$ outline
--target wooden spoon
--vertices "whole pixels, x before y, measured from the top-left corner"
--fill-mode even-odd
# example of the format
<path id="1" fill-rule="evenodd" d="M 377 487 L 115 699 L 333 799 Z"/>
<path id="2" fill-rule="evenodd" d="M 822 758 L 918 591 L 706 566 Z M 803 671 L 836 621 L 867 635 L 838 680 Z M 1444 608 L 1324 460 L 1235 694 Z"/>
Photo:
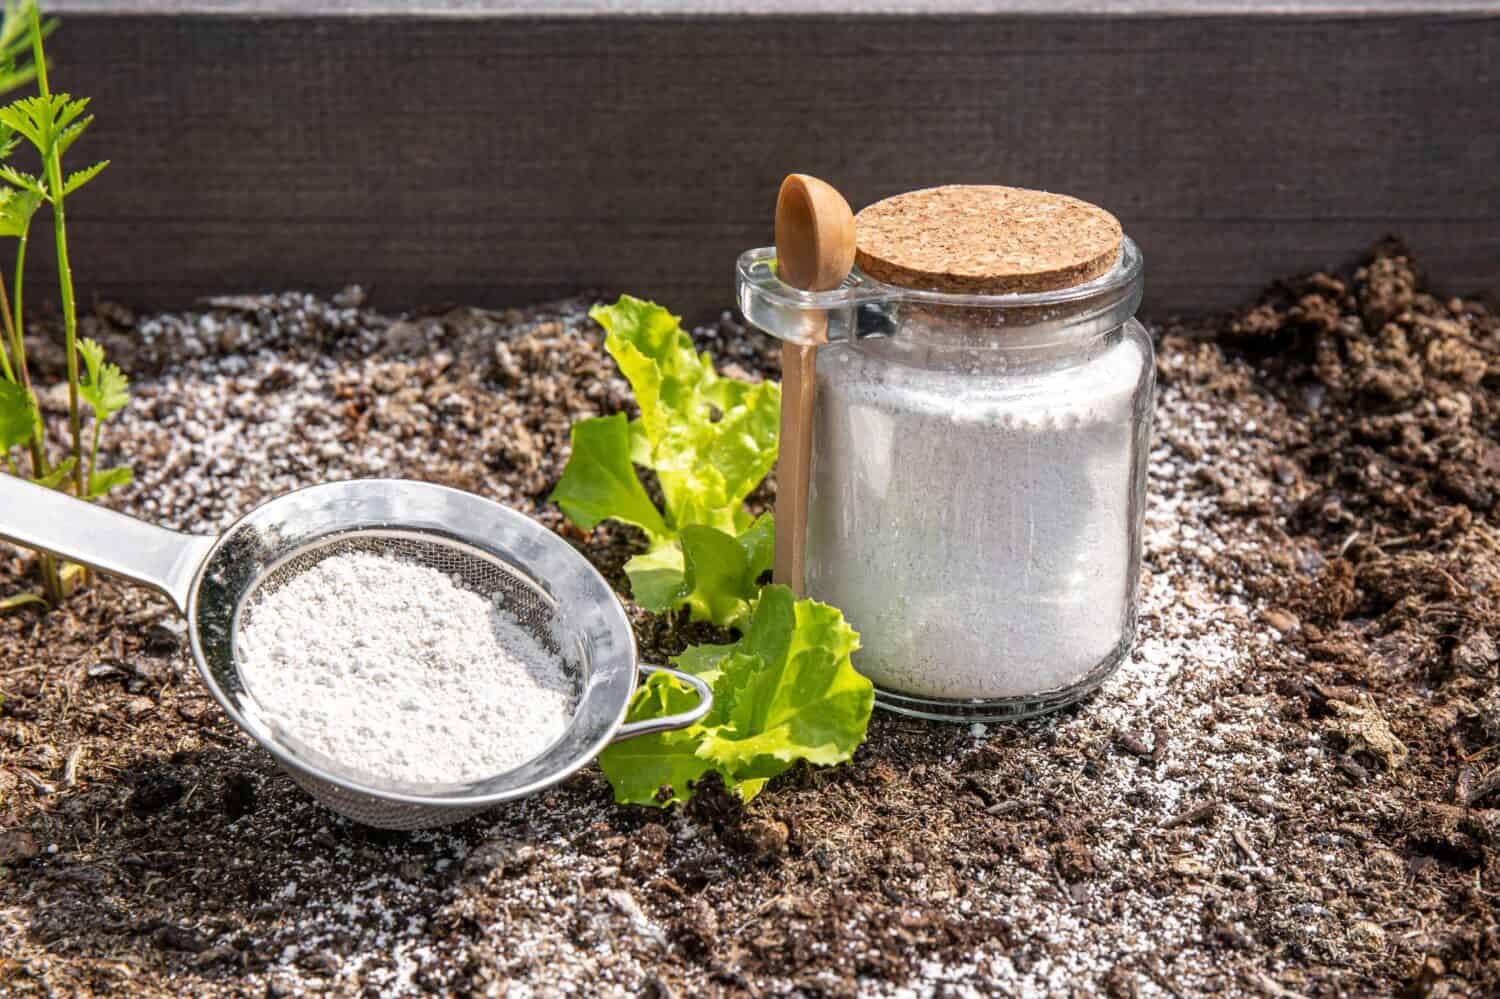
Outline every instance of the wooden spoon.
<path id="1" fill-rule="evenodd" d="M 778 278 L 789 285 L 806 291 L 826 291 L 839 287 L 854 264 L 856 245 L 854 216 L 846 200 L 830 185 L 809 175 L 791 174 L 783 181 L 777 201 L 775 231 Z M 797 597 L 805 596 L 805 571 L 813 408 L 815 399 L 815 347 L 784 342 L 782 350 L 782 391 L 774 563 L 774 580 L 789 585 Z M 826 341 L 826 315 L 809 311 L 810 339 Z"/>

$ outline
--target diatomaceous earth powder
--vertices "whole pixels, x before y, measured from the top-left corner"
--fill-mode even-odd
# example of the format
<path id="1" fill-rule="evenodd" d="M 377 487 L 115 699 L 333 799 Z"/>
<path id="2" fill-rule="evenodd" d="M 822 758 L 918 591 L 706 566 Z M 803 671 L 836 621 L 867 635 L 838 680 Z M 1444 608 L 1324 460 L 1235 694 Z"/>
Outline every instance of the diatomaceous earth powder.
<path id="1" fill-rule="evenodd" d="M 571 720 L 574 687 L 559 656 L 549 651 L 505 609 L 439 570 L 391 556 L 358 551 L 329 556 L 248 606 L 236 639 L 244 683 L 267 720 L 307 746 L 363 774 L 396 781 L 434 783 L 466 781 L 498 775 L 534 757 L 562 735 Z"/>
<path id="2" fill-rule="evenodd" d="M 860 348 L 839 344 L 819 351 L 807 578 L 809 595 L 838 606 L 862 635 L 854 665 L 883 689 L 913 696 L 956 700 L 1024 697 L 1077 684 L 1100 664 L 1120 655 L 1131 636 L 1139 547 L 1139 502 L 1145 457 L 1144 424 L 1133 411 L 1148 355 L 1135 339 L 1123 338 L 1087 361 L 996 372 L 934 370 L 889 359 L 877 341 Z"/>

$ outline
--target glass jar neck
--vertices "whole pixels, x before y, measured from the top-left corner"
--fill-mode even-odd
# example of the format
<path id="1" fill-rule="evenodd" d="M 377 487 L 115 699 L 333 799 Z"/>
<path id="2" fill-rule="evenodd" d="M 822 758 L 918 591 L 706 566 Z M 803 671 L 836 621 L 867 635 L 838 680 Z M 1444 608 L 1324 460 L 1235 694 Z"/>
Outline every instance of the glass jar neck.
<path id="1" fill-rule="evenodd" d="M 972 316 L 957 314 L 935 315 L 925 309 L 896 310 L 880 319 L 889 326 L 888 332 L 857 338 L 844 345 L 848 349 L 891 363 L 937 370 L 966 370 L 976 374 L 988 372 L 1057 369 L 1085 363 L 1109 349 L 1124 327 L 1124 320 L 1109 326 L 1105 321 L 1011 325 L 999 329 L 978 324 Z"/>
<path id="2" fill-rule="evenodd" d="M 1143 263 L 1139 248 L 1126 236 L 1115 266 L 1103 276 L 1081 285 L 1046 292 L 999 295 L 972 295 L 909 289 L 883 283 L 855 270 L 840 288 L 827 292 L 802 292 L 776 278 L 774 252 L 769 248 L 749 251 L 740 257 L 737 280 L 740 307 L 751 324 L 787 342 L 811 345 L 844 341 L 890 340 L 881 350 L 927 356 L 953 351 L 967 356 L 1004 355 L 1018 362 L 1027 357 L 1056 359 L 1072 354 L 1086 355 L 1098 342 L 1133 316 L 1143 293 Z"/>

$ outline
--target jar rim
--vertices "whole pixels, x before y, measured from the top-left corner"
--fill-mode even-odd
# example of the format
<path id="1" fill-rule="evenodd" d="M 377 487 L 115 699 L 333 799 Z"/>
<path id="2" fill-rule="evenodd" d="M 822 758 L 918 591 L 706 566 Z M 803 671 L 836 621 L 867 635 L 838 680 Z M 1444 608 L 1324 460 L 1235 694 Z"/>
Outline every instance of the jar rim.
<path id="1" fill-rule="evenodd" d="M 915 289 L 882 282 L 855 268 L 839 288 L 821 292 L 804 291 L 783 283 L 776 275 L 774 247 L 747 250 L 737 261 L 737 298 L 742 312 L 752 325 L 784 341 L 812 346 L 873 335 L 871 323 L 859 321 L 861 314 L 898 312 L 913 307 L 942 311 L 966 312 L 972 316 L 990 313 L 995 317 L 980 324 L 997 327 L 1108 328 L 1132 317 L 1143 292 L 1144 256 L 1134 241 L 1123 235 L 1115 266 L 1095 279 L 1069 287 L 1045 291 L 996 294 L 976 294 Z"/>
<path id="2" fill-rule="evenodd" d="M 1019 292 L 996 294 L 978 294 L 917 289 L 880 281 L 855 267 L 839 288 L 821 292 L 805 291 L 777 280 L 779 296 L 810 309 L 823 309 L 879 301 L 901 301 L 966 308 L 1033 308 L 1072 303 L 1097 296 L 1106 297 L 1113 293 L 1127 293 L 1131 286 L 1140 281 L 1143 270 L 1143 256 L 1137 244 L 1128 236 L 1123 236 L 1115 264 L 1112 268 L 1095 279 L 1065 288 L 1036 292 Z M 755 268 L 774 267 L 776 256 L 774 248 L 765 247 L 747 251 L 740 257 L 738 270 L 742 278 L 748 277 Z"/>

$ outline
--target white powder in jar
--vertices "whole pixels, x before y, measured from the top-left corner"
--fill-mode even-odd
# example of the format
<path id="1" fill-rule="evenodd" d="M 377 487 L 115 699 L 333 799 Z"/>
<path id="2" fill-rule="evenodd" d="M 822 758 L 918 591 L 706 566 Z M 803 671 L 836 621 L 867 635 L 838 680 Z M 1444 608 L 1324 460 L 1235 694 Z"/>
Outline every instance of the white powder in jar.
<path id="1" fill-rule="evenodd" d="M 1129 335 L 1076 362 L 958 371 L 903 361 L 888 340 L 826 347 L 818 353 L 807 571 L 808 594 L 839 607 L 862 636 L 853 664 L 882 689 L 915 697 L 952 700 L 1019 698 L 1072 686 L 1125 651 L 1132 637 L 1149 414 L 1150 392 L 1141 392 L 1141 379 L 1149 376 L 1149 347 Z"/>
<path id="2" fill-rule="evenodd" d="M 571 719 L 575 688 L 560 657 L 547 649 L 506 610 L 441 571 L 400 558 L 369 552 L 333 554 L 257 599 L 247 608 L 235 641 L 242 677 L 262 716 L 296 740 L 354 770 L 376 778 L 417 783 L 460 782 L 499 775 L 535 757 L 563 734 Z"/>

